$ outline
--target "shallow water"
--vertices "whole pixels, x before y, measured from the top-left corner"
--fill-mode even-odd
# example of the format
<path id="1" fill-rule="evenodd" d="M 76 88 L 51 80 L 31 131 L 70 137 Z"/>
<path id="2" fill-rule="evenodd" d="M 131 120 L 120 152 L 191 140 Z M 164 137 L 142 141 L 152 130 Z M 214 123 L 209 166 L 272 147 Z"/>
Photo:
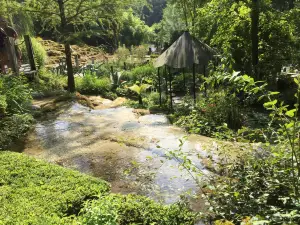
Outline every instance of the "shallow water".
<path id="1" fill-rule="evenodd" d="M 130 108 L 122 107 L 105 109 L 91 110 L 79 104 L 75 103 L 61 114 L 55 117 L 46 119 L 37 123 L 34 130 L 29 134 L 22 151 L 27 154 L 70 168 L 107 180 L 112 184 L 112 191 L 118 193 L 135 193 L 149 196 L 167 203 L 172 203 L 180 200 L 180 195 L 185 193 L 198 194 L 199 190 L 194 180 L 184 171 L 179 170 L 177 160 L 169 160 L 166 156 L 166 151 L 179 149 L 179 140 L 187 135 L 182 129 L 172 126 L 165 115 L 148 115 L 137 117 Z M 193 150 L 205 154 L 201 146 L 206 143 L 211 143 L 212 139 L 195 135 L 189 137 L 182 147 L 183 152 Z M 202 201 L 191 201 L 195 209 L 203 208 Z M 195 156 L 194 161 L 199 168 L 207 172 Z"/>

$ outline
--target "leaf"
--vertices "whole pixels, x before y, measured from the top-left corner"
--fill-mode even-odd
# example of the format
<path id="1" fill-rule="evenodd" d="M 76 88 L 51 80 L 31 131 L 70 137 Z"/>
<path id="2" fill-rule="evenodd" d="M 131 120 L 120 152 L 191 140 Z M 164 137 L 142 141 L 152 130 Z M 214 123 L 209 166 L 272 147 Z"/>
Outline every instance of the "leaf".
<path id="1" fill-rule="evenodd" d="M 276 95 L 280 94 L 280 92 L 270 92 L 269 95 Z"/>
<path id="2" fill-rule="evenodd" d="M 264 103 L 264 107 L 267 108 L 271 107 L 275 105 L 277 105 L 275 104 L 279 101 L 275 100 L 273 101 Z"/>
<path id="3" fill-rule="evenodd" d="M 296 109 L 293 109 L 288 111 L 284 114 L 292 118 L 293 117 L 295 116 Z"/>

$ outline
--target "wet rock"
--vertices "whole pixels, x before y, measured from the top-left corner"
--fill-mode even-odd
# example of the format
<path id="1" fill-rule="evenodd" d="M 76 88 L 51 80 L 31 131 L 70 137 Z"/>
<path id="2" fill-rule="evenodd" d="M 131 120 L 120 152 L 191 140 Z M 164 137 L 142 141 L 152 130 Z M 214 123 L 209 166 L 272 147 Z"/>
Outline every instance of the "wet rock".
<path id="1" fill-rule="evenodd" d="M 134 113 L 138 115 L 139 116 L 149 115 L 150 113 L 150 111 L 146 109 L 134 109 L 133 112 Z"/>
<path id="2" fill-rule="evenodd" d="M 52 112 L 57 110 L 58 106 L 55 104 L 57 103 L 51 102 L 49 103 L 48 103 L 41 105 L 41 110 L 44 112 Z"/>
<path id="3" fill-rule="evenodd" d="M 41 106 L 37 105 L 32 105 L 31 108 L 32 110 L 37 111 L 35 110 L 40 110 L 41 108 Z"/>
<path id="4" fill-rule="evenodd" d="M 94 109 L 94 106 L 92 102 L 89 98 L 85 96 L 80 94 L 80 93 L 77 92 L 76 94 L 76 98 L 78 102 L 79 103 L 92 109 Z"/>

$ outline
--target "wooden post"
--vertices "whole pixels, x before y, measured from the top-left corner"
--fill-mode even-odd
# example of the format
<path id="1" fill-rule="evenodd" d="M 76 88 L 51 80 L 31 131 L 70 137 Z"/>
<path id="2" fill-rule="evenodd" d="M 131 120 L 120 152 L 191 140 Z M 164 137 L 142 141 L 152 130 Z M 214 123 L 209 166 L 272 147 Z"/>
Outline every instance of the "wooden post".
<path id="1" fill-rule="evenodd" d="M 31 40 L 29 35 L 24 35 L 24 39 L 27 51 L 27 53 L 30 65 L 31 70 L 34 71 L 36 70 L 36 66 L 35 62 L 34 53 Z"/>
<path id="2" fill-rule="evenodd" d="M 196 80 L 195 67 L 195 63 L 193 63 L 193 88 L 194 102 L 196 105 Z"/>
<path id="3" fill-rule="evenodd" d="M 75 55 L 75 64 L 77 69 L 79 69 L 79 56 L 77 55 Z"/>
<path id="4" fill-rule="evenodd" d="M 13 72 L 17 75 L 19 75 L 19 70 L 18 61 L 16 55 L 14 40 L 13 38 L 6 38 L 5 41 L 5 46 L 7 50 L 8 57 L 9 63 L 7 66 L 11 68 Z"/>
<path id="5" fill-rule="evenodd" d="M 182 71 L 183 75 L 184 87 L 184 93 L 186 93 L 186 82 L 185 71 L 183 67 Z"/>
<path id="6" fill-rule="evenodd" d="M 203 70 L 203 74 L 205 78 L 206 76 L 206 66 L 204 65 Z M 205 83 L 204 87 L 205 85 L 205 98 L 207 95 L 207 84 Z"/>
<path id="7" fill-rule="evenodd" d="M 170 108 L 173 109 L 172 96 L 172 76 L 170 66 L 169 69 L 169 80 L 170 78 L 169 83 L 169 87 L 170 101 Z"/>
<path id="8" fill-rule="evenodd" d="M 167 66 L 165 65 L 164 71 L 164 75 L 166 83 L 166 98 L 168 95 L 168 81 L 167 70 Z"/>
<path id="9" fill-rule="evenodd" d="M 159 88 L 159 92 L 160 100 L 159 98 L 160 104 L 161 107 L 162 105 L 162 100 L 161 85 L 161 80 L 160 73 L 160 69 L 159 67 L 157 72 L 158 74 Z"/>

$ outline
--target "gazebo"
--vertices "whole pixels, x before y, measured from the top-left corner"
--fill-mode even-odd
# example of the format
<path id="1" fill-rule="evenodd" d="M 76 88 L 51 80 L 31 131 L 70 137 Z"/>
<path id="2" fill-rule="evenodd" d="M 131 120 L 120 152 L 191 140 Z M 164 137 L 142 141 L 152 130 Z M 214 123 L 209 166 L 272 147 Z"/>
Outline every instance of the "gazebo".
<path id="1" fill-rule="evenodd" d="M 154 63 L 154 67 L 158 68 L 159 89 L 160 97 L 160 103 L 161 101 L 161 80 L 159 70 L 159 68 L 165 66 L 169 68 L 169 89 L 171 105 L 172 108 L 172 87 L 171 83 L 172 81 L 172 77 L 170 72 L 170 68 L 182 69 L 187 68 L 193 68 L 193 88 L 194 100 L 196 103 L 196 75 L 195 66 L 196 64 L 200 65 L 207 66 L 209 61 L 213 59 L 214 52 L 212 48 L 205 44 L 199 41 L 192 37 L 188 31 L 186 31 L 166 50 L 158 57 Z"/>

